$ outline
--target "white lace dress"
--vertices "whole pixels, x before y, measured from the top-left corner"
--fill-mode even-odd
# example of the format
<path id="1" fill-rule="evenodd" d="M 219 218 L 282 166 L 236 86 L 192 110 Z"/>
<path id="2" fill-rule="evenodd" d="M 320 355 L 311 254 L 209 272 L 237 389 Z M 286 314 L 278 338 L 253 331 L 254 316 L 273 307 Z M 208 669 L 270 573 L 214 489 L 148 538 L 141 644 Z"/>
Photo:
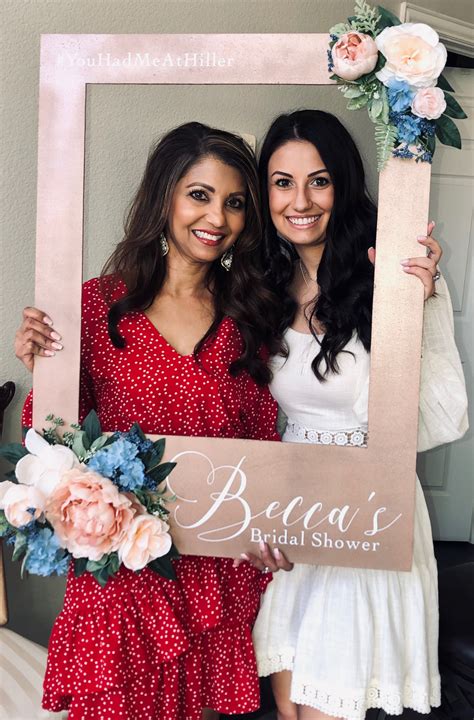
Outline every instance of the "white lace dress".
<path id="1" fill-rule="evenodd" d="M 296 564 L 293 571 L 277 573 L 266 591 L 254 630 L 254 639 L 260 676 L 286 670 L 292 671 L 291 701 L 317 708 L 329 715 L 354 720 L 363 720 L 367 708 L 382 708 L 389 714 L 401 714 L 405 706 L 425 714 L 440 703 L 440 683 L 437 658 L 438 622 L 437 570 L 433 550 L 430 522 L 421 486 L 417 480 L 413 566 L 411 572 L 400 572 Z M 347 347 L 355 355 L 343 354 L 340 359 L 341 373 L 330 377 L 326 383 L 318 383 L 309 365 L 316 352 L 316 343 L 312 336 L 289 329 L 285 335 L 290 351 L 288 361 L 274 357 L 274 379 L 270 388 L 289 420 L 282 440 L 289 442 L 330 442 L 360 444 L 367 429 L 369 355 L 354 337 Z M 451 305 L 445 282 L 438 283 L 438 296 L 429 300 L 425 307 L 421 388 L 419 450 L 459 438 L 467 429 L 465 385 L 458 354 L 454 343 Z"/>

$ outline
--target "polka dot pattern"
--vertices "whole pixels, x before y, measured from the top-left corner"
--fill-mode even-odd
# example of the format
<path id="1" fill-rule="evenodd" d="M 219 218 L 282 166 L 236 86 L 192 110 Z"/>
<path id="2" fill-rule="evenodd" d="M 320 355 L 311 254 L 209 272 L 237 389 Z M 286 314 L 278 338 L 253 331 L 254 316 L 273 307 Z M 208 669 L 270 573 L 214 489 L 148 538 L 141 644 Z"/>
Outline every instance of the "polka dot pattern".
<path id="1" fill-rule="evenodd" d="M 104 589 L 87 573 L 76 579 L 72 568 L 69 574 L 64 606 L 52 630 L 42 706 L 51 711 L 69 710 L 69 720 L 200 720 L 203 706 L 228 714 L 253 711 L 259 707 L 259 689 L 251 633 L 263 592 L 271 577 L 260 573 L 246 563 L 233 569 L 231 559 L 185 556 L 175 562 L 177 582 L 167 580 L 147 569 L 135 574 L 123 567 Z M 95 407 L 104 430 L 128 430 L 136 420 L 147 433 L 276 440 L 276 406 L 267 388 L 258 387 L 246 372 L 231 378 L 227 368 L 242 353 L 242 341 L 236 325 L 228 318 L 223 319 L 213 340 L 201 351 L 198 363 L 193 356 L 181 356 L 170 346 L 142 312 L 129 313 L 118 326 L 128 345 L 122 350 L 112 347 L 107 330 L 107 306 L 101 294 L 98 278 L 83 285 L 81 373 L 81 419 Z M 32 406 L 31 395 L 24 406 L 23 425 L 31 426 Z M 110 287 L 116 300 L 127 291 L 121 282 Z"/>

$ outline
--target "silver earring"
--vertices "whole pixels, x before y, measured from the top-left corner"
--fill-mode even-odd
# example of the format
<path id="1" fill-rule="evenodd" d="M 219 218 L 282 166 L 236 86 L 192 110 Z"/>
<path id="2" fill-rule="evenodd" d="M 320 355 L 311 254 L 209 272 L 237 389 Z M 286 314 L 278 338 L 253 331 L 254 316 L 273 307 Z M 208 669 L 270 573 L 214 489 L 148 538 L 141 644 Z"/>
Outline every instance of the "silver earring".
<path id="1" fill-rule="evenodd" d="M 221 264 L 221 265 L 226 271 L 230 271 L 231 269 L 232 264 L 233 260 L 233 247 L 232 247 L 222 255 L 220 260 Z"/>
<path id="2" fill-rule="evenodd" d="M 161 253 L 163 257 L 167 255 L 169 251 L 169 245 L 167 240 L 163 232 L 162 232 L 159 237 L 160 249 L 161 247 Z"/>

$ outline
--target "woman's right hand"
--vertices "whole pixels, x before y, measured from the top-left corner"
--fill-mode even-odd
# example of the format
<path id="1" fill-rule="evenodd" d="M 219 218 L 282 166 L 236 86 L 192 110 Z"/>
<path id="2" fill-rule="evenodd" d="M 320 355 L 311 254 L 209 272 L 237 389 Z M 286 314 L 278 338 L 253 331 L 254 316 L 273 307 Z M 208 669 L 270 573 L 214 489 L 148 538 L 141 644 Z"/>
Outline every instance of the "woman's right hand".
<path id="1" fill-rule="evenodd" d="M 34 356 L 37 355 L 48 357 L 54 356 L 56 352 L 64 348 L 60 342 L 61 336 L 52 328 L 53 322 L 45 313 L 36 308 L 30 307 L 26 307 L 23 311 L 23 320 L 15 336 L 14 348 L 16 357 L 21 360 L 28 370 L 32 371 L 34 363 Z"/>

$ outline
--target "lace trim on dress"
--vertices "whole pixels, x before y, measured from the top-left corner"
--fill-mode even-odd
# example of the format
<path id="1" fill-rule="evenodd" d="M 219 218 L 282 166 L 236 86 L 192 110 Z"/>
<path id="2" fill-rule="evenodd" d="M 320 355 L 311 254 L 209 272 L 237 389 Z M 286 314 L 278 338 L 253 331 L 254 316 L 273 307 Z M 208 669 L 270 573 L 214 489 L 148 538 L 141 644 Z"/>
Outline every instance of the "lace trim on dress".
<path id="1" fill-rule="evenodd" d="M 375 680 L 364 690 L 349 690 L 341 695 L 341 688 L 334 689 L 314 686 L 314 681 L 293 683 L 291 693 L 291 701 L 299 705 L 304 705 L 318 709 L 331 716 L 348 720 L 364 720 L 367 710 L 371 708 L 383 709 L 389 715 L 401 715 L 404 708 L 409 708 L 419 713 L 426 714 L 430 713 L 432 707 L 437 707 L 441 704 L 440 695 L 440 678 L 437 676 L 431 679 L 431 691 L 429 695 L 426 690 L 406 682 L 402 692 L 397 688 L 382 687 Z M 294 650 L 289 648 L 274 655 L 263 658 L 258 658 L 258 670 L 261 677 L 285 670 L 292 671 L 294 662 Z"/>
<path id="2" fill-rule="evenodd" d="M 285 432 L 285 440 L 289 434 L 300 440 L 305 440 L 315 444 L 344 446 L 347 445 L 359 447 L 367 447 L 368 433 L 360 428 L 348 431 L 342 430 L 336 431 L 318 430 L 307 428 L 296 422 L 288 421 Z"/>

